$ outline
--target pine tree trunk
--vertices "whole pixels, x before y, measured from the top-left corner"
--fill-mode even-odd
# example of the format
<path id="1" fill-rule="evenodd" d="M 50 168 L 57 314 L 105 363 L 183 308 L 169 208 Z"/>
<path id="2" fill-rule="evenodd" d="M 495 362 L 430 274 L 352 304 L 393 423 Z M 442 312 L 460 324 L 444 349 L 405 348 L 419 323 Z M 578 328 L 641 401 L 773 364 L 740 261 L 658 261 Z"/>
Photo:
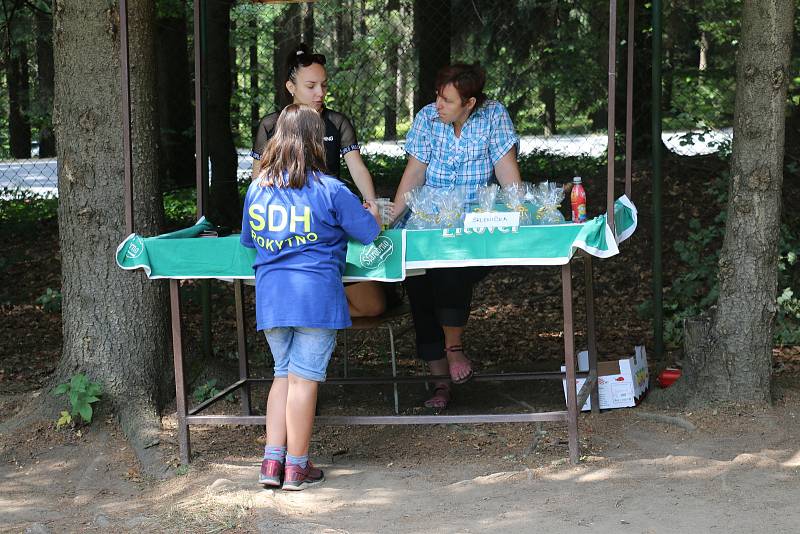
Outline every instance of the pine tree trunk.
<path id="1" fill-rule="evenodd" d="M 237 184 L 237 175 L 238 161 L 233 139 L 231 123 L 231 70 L 229 49 L 230 33 L 230 11 L 234 0 L 220 0 L 208 3 L 207 32 L 207 97 L 208 151 L 211 162 L 211 176 L 208 207 L 210 219 L 216 224 L 237 227 L 241 220 L 241 207 Z"/>
<path id="2" fill-rule="evenodd" d="M 391 35 L 389 44 L 386 48 L 385 59 L 387 67 L 386 78 L 386 89 L 384 99 L 384 140 L 396 140 L 397 134 L 398 81 L 400 25 L 398 20 L 400 5 L 400 0 L 389 0 L 386 7 L 387 19 Z"/>
<path id="3" fill-rule="evenodd" d="M 35 10 L 36 28 L 37 83 L 36 102 L 36 113 L 38 124 L 39 158 L 46 158 L 54 157 L 56 152 L 56 140 L 54 135 L 52 122 L 54 81 L 53 48 L 52 35 L 53 25 L 52 14 L 41 10 Z"/>
<path id="4" fill-rule="evenodd" d="M 234 138 L 238 135 L 239 129 L 239 122 L 241 110 L 240 105 L 236 97 L 239 87 L 238 72 L 239 74 L 238 55 L 238 50 L 229 37 L 229 59 L 231 87 L 231 101 L 230 105 L 231 123 L 231 127 Z M 236 21 L 232 20 L 230 24 L 230 35 L 236 35 Z"/>
<path id="5" fill-rule="evenodd" d="M 163 188 L 186 187 L 195 185 L 194 152 L 192 100 L 193 96 L 188 50 L 188 37 L 187 22 L 181 2 L 174 1 L 162 8 L 164 15 L 158 18 L 156 55 L 157 61 L 158 97 L 160 132 L 160 181 Z"/>
<path id="6" fill-rule="evenodd" d="M 746 0 L 743 5 L 742 37 L 737 55 L 737 73 L 733 152 L 725 237 L 720 256 L 720 294 L 716 311 L 709 320 L 705 335 L 687 336 L 687 354 L 694 354 L 695 364 L 687 368 L 688 388 L 699 399 L 708 401 L 769 403 L 774 319 L 776 310 L 777 266 L 783 172 L 786 97 L 793 26 L 794 0 Z"/>
<path id="7" fill-rule="evenodd" d="M 414 113 L 435 100 L 435 80 L 438 70 L 450 63 L 451 31 L 450 25 L 451 19 L 451 11 L 450 0 L 415 0 L 413 21 L 414 41 L 417 56 L 418 82 L 414 95 Z"/>
<path id="8" fill-rule="evenodd" d="M 249 64 L 249 83 L 251 104 L 250 105 L 250 129 L 251 139 L 255 139 L 261 116 L 260 106 L 259 81 L 258 39 L 258 19 L 254 16 L 248 23 L 251 41 L 248 48 Z"/>
<path id="9" fill-rule="evenodd" d="M 353 11 L 352 0 L 336 0 L 335 23 L 336 66 L 340 66 L 341 62 L 348 56 L 352 48 L 353 36 Z"/>
<path id="10" fill-rule="evenodd" d="M 12 48 L 11 54 L 6 64 L 9 106 L 9 141 L 12 158 L 26 159 L 31 157 L 31 143 L 32 139 L 30 117 L 30 89 L 28 63 L 28 56 L 25 43 L 16 43 Z"/>
<path id="11" fill-rule="evenodd" d="M 557 134 L 556 123 L 556 97 L 555 88 L 546 86 L 539 89 L 539 98 L 544 105 L 545 109 L 542 118 L 542 123 L 545 137 Z"/>
<path id="12" fill-rule="evenodd" d="M 288 54 L 297 44 L 297 40 L 301 35 L 300 13 L 299 4 L 291 4 L 282 8 L 283 12 L 277 20 L 273 32 L 273 79 L 276 90 L 275 99 L 276 110 L 281 110 L 291 102 L 289 95 L 285 88 L 286 74 L 286 62 Z"/>
<path id="13" fill-rule="evenodd" d="M 79 2 L 54 2 L 54 58 L 55 68 L 54 121 L 57 139 L 70 141 L 58 143 L 59 233 L 61 255 L 63 307 L 63 353 L 53 377 L 58 383 L 81 371 L 103 386 L 102 402 L 110 404 L 148 473 L 155 474 L 163 467 L 152 444 L 156 443 L 160 427 L 158 399 L 161 376 L 167 369 L 167 286 L 162 282 L 150 281 L 140 272 L 133 273 L 116 268 L 114 254 L 117 245 L 124 239 L 122 115 L 120 104 L 119 15 L 116 5 L 111 10 L 106 0 L 83 0 Z M 158 232 L 162 218 L 163 206 L 157 179 L 157 140 L 154 41 L 154 9 L 152 0 L 139 0 L 129 3 L 133 163 L 135 231 L 148 235 Z"/>
<path id="14" fill-rule="evenodd" d="M 315 32 L 314 7 L 314 3 L 310 2 L 306 2 L 305 7 L 305 12 L 303 16 L 302 32 L 303 36 L 303 41 L 312 51 L 314 50 Z"/>

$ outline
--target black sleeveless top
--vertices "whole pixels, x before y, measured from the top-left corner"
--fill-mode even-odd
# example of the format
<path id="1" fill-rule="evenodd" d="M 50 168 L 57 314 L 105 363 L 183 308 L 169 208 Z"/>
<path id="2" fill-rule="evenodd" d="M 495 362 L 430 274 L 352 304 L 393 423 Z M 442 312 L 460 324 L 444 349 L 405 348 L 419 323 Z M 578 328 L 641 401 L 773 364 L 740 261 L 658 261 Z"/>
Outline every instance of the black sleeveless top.
<path id="1" fill-rule="evenodd" d="M 325 124 L 325 136 L 323 140 L 326 154 L 326 163 L 329 175 L 339 177 L 340 171 L 340 157 L 351 151 L 360 149 L 353 126 L 346 116 L 338 112 L 323 108 L 321 115 Z M 273 137 L 278 117 L 281 112 L 274 112 L 261 119 L 253 145 L 251 156 L 255 159 L 259 160 L 268 140 Z"/>

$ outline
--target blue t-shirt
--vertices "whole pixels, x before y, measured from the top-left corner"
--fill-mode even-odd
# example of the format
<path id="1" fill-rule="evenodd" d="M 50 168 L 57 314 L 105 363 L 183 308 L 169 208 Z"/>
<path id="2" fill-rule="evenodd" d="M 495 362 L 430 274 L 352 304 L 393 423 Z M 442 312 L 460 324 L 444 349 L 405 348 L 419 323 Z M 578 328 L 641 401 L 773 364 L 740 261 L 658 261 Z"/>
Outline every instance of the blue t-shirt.
<path id="1" fill-rule="evenodd" d="M 342 280 L 345 265 L 348 237 L 365 244 L 372 243 L 381 230 L 372 215 L 343 183 L 330 176 L 309 174 L 307 185 L 301 189 L 261 187 L 256 179 L 246 193 L 243 214 L 241 240 L 242 245 L 256 249 L 257 255 L 254 264 L 256 287 L 256 318 L 258 330 L 287 326 L 338 329 L 349 327 L 351 323 Z"/>

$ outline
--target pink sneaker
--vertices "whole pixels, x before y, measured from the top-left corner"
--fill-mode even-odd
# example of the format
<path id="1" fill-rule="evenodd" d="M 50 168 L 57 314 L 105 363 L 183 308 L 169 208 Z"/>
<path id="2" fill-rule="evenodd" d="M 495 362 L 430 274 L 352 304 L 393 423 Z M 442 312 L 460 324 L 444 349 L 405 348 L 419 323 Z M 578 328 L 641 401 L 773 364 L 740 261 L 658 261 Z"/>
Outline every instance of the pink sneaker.
<path id="1" fill-rule="evenodd" d="M 285 468 L 285 474 L 283 484 L 281 489 L 291 491 L 301 491 L 311 486 L 316 485 L 324 481 L 324 475 L 323 471 L 317 468 L 309 461 L 305 469 L 297 465 L 287 464 Z"/>
<path id="2" fill-rule="evenodd" d="M 259 478 L 259 484 L 260 484 L 266 487 L 280 487 L 282 482 L 282 478 L 284 471 L 284 467 L 282 463 L 276 460 L 265 459 L 262 461 Z"/>

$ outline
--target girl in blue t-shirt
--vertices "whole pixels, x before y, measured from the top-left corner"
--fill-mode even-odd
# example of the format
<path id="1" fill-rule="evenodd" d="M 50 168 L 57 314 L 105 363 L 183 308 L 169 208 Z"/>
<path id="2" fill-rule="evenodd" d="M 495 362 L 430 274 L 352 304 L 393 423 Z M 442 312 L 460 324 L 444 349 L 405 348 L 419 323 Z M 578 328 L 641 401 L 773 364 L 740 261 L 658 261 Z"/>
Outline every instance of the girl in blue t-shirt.
<path id="1" fill-rule="evenodd" d="M 308 451 L 316 405 L 318 383 L 325 380 L 327 366 L 335 345 L 336 330 L 348 327 L 351 323 L 342 281 L 348 237 L 368 245 L 380 233 L 380 218 L 374 204 L 364 205 L 338 180 L 325 174 L 324 124 L 319 114 L 308 105 L 292 104 L 285 108 L 278 119 L 274 136 L 268 142 L 254 179 L 246 193 L 242 223 L 241 244 L 255 249 L 256 309 L 257 329 L 264 331 L 275 362 L 274 379 L 268 396 L 266 422 L 267 443 L 258 482 L 266 486 L 280 486 L 286 490 L 300 490 L 324 480 L 323 473 L 308 461 Z"/>

